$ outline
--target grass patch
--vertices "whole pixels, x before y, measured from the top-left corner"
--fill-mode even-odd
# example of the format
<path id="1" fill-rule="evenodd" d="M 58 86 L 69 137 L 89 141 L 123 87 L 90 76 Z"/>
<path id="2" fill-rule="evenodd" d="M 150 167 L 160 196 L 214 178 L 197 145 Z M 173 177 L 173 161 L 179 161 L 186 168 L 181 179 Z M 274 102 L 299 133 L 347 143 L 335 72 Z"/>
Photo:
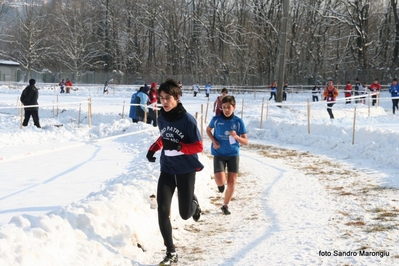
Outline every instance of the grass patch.
<path id="1" fill-rule="evenodd" d="M 358 220 L 356 221 L 352 221 L 345 224 L 349 226 L 354 226 L 361 227 L 366 225 L 364 221 Z"/>
<path id="2" fill-rule="evenodd" d="M 392 225 L 387 225 L 375 224 L 377 225 L 372 225 L 365 231 L 369 233 L 374 232 L 379 232 L 392 230 L 397 229 L 397 227 Z"/>

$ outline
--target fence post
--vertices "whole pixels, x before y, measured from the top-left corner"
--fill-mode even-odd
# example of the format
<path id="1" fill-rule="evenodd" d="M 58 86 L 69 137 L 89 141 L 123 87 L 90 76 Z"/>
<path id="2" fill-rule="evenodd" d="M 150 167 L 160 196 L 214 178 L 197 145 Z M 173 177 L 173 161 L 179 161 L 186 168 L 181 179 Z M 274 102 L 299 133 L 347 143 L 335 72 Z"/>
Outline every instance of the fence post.
<path id="1" fill-rule="evenodd" d="M 371 104 L 370 106 L 371 102 L 371 92 L 369 92 L 368 95 L 368 117 L 370 117 L 370 108 Z"/>
<path id="2" fill-rule="evenodd" d="M 79 105 L 78 120 L 78 129 L 80 127 L 80 123 L 81 111 L 81 102 Z"/>
<path id="3" fill-rule="evenodd" d="M 204 120 L 204 106 L 205 105 L 201 104 L 201 138 L 203 141 L 204 137 L 204 122 L 203 124 Z"/>
<path id="4" fill-rule="evenodd" d="M 92 122 L 92 110 L 91 106 L 92 108 L 91 98 L 88 98 L 88 124 L 89 128 L 91 128 Z"/>
<path id="5" fill-rule="evenodd" d="M 24 108 L 22 108 L 24 107 L 20 108 L 20 129 L 22 129 L 23 117 L 24 112 Z M 23 106 L 23 104 L 20 105 Z"/>
<path id="6" fill-rule="evenodd" d="M 241 115 L 241 119 L 243 119 L 244 105 L 244 99 L 242 99 L 242 108 Z"/>
<path id="7" fill-rule="evenodd" d="M 268 118 L 269 104 L 270 100 L 267 101 L 266 114 L 266 121 Z"/>
<path id="8" fill-rule="evenodd" d="M 263 96 L 262 101 L 261 113 L 260 124 L 260 129 L 262 129 L 263 114 L 264 104 L 264 98 Z"/>
<path id="9" fill-rule="evenodd" d="M 123 101 L 123 105 L 121 117 L 123 120 L 124 116 L 125 102 L 126 101 Z"/>
<path id="10" fill-rule="evenodd" d="M 209 105 L 209 96 L 208 99 L 207 103 L 205 116 L 204 120 L 205 124 L 207 121 L 207 117 Z"/>
<path id="11" fill-rule="evenodd" d="M 354 145 L 355 134 L 356 120 L 356 107 L 354 107 L 354 113 L 353 126 L 352 141 L 352 145 Z"/>
<path id="12" fill-rule="evenodd" d="M 307 109 L 308 123 L 308 134 L 310 134 L 310 103 L 308 98 L 307 101 Z"/>

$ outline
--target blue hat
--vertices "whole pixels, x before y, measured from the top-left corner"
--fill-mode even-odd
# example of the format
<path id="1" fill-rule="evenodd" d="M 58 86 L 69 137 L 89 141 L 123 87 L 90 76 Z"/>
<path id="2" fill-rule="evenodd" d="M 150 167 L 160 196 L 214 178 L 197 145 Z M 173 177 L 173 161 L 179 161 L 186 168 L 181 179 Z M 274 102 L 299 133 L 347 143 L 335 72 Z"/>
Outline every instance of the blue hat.
<path id="1" fill-rule="evenodd" d="M 29 82 L 30 85 L 35 85 L 36 82 L 35 79 L 30 79 Z"/>
<path id="2" fill-rule="evenodd" d="M 148 85 L 146 84 L 144 84 L 144 86 L 142 90 L 142 92 L 147 93 L 150 89 Z"/>

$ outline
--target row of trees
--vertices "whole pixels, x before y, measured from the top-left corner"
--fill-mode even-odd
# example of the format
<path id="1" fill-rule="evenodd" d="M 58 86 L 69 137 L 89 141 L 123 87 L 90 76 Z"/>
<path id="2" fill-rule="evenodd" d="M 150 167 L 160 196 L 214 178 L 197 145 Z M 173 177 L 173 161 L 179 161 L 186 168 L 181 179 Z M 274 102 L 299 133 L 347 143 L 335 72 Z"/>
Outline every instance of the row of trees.
<path id="1" fill-rule="evenodd" d="M 282 0 L 67 0 L 54 0 L 38 5 L 37 1 L 30 0 L 21 8 L 10 8 L 5 0 L 0 0 L 0 57 L 19 62 L 28 72 L 49 69 L 55 73 L 69 71 L 79 74 L 89 71 L 104 72 L 119 71 L 126 76 L 141 76 L 145 80 L 158 80 L 162 77 L 173 76 L 187 84 L 195 81 L 237 85 L 259 85 L 271 83 L 277 76 L 277 71 L 282 11 Z M 386 83 L 396 76 L 399 63 L 399 22 L 397 6 L 398 0 L 290 0 L 290 12 L 288 20 L 286 66 L 286 78 L 291 83 L 312 84 L 332 77 L 339 84 L 358 77 L 370 83 L 375 77 Z"/>

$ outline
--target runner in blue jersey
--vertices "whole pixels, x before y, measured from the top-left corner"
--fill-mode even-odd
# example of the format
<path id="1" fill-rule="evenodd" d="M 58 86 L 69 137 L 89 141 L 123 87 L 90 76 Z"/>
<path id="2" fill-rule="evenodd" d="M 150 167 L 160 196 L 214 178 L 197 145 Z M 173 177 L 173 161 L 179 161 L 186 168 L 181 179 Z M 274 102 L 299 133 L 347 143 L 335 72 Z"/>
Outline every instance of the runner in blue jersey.
<path id="1" fill-rule="evenodd" d="M 246 128 L 241 118 L 234 115 L 234 111 L 236 107 L 236 102 L 234 96 L 227 95 L 222 100 L 222 113 L 213 117 L 206 130 L 208 136 L 212 142 L 211 148 L 211 152 L 214 157 L 213 161 L 215 178 L 216 183 L 220 192 L 223 193 L 225 189 L 225 184 L 227 181 L 227 188 L 224 197 L 224 202 L 221 210 L 226 215 L 230 214 L 228 207 L 234 192 L 239 170 L 239 149 L 240 145 L 247 145 L 248 143 Z M 225 172 L 227 166 L 228 171 L 227 178 Z"/>

